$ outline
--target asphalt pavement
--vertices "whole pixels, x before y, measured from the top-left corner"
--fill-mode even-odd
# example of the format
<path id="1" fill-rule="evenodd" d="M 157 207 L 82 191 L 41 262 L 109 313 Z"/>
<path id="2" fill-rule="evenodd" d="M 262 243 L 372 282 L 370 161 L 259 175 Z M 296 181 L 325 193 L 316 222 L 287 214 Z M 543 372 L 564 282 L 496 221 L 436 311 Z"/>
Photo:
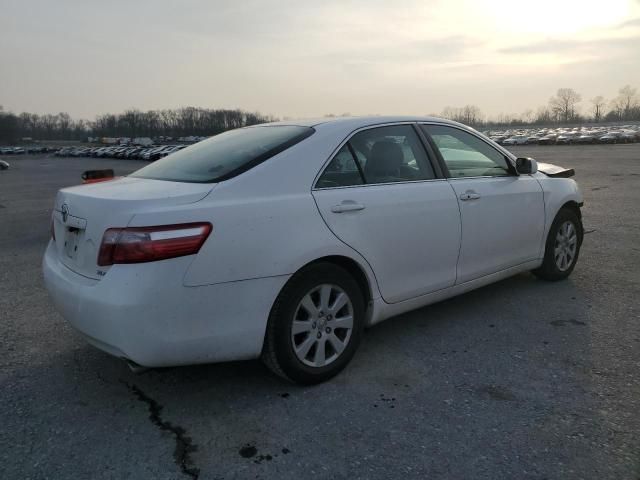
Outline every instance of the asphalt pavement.
<path id="1" fill-rule="evenodd" d="M 40 262 L 50 235 L 50 213 L 57 188 L 79 183 L 82 170 L 113 167 L 118 175 L 129 173 L 145 163 L 134 161 L 31 156 L 5 157 L 12 167 L 0 174 L 0 479 L 250 479 L 263 478 L 391 479 L 640 479 L 640 144 L 605 146 L 536 146 L 511 148 L 516 154 L 574 168 L 585 197 L 584 222 L 587 232 L 578 265 L 569 280 L 550 284 L 525 273 L 444 302 L 396 317 L 368 330 L 352 364 L 334 380 L 315 387 L 299 387 L 282 382 L 256 361 L 155 370 L 136 375 L 123 362 L 89 346 L 55 311 L 43 286 Z"/>

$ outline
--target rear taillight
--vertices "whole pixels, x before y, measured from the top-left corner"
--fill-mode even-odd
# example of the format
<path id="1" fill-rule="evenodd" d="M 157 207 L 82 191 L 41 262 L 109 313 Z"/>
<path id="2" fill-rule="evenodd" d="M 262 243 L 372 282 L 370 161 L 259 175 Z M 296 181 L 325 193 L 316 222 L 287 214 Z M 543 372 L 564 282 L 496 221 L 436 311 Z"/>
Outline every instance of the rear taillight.
<path id="1" fill-rule="evenodd" d="M 188 223 L 184 224 L 144 227 L 112 228 L 105 231 L 100 248 L 98 258 L 98 266 L 105 266 L 117 264 L 142 263 L 196 254 L 208 237 L 213 227 L 210 223 Z"/>
<path id="2" fill-rule="evenodd" d="M 51 219 L 50 229 L 51 231 L 51 236 L 54 242 L 56 241 L 55 232 L 55 227 L 53 217 Z"/>

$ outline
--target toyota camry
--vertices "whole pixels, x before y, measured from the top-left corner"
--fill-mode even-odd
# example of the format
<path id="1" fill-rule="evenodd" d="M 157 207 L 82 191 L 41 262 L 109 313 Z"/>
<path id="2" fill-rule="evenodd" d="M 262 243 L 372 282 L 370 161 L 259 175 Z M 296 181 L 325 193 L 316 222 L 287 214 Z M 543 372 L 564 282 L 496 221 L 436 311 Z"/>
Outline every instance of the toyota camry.
<path id="1" fill-rule="evenodd" d="M 555 281 L 568 277 L 576 265 L 583 236 L 581 216 L 582 197 L 570 170 L 516 156 L 469 127 L 437 118 L 371 117 L 271 123 L 227 131 L 168 156 L 125 177 L 62 189 L 57 195 L 52 216 L 52 236 L 43 260 L 45 283 L 58 310 L 91 344 L 136 366 L 157 367 L 260 358 L 277 374 L 296 383 L 318 383 L 338 374 L 354 356 L 366 326 L 528 270 L 541 279 Z"/>

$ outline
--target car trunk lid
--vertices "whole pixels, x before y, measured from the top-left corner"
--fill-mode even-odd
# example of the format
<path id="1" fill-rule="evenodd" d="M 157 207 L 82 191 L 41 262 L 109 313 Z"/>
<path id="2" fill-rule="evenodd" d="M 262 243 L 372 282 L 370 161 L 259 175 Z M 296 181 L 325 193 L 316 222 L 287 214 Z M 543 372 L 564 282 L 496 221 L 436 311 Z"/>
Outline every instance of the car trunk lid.
<path id="1" fill-rule="evenodd" d="M 198 202 L 205 197 L 214 188 L 215 184 L 175 182 L 139 178 L 125 177 L 116 180 L 65 188 L 59 191 L 56 198 L 53 215 L 53 227 L 56 239 L 55 243 L 60 260 L 69 269 L 88 278 L 99 279 L 105 274 L 109 267 L 98 267 L 97 259 L 102 237 L 107 228 L 126 227 L 134 215 L 150 208 L 168 207 Z"/>

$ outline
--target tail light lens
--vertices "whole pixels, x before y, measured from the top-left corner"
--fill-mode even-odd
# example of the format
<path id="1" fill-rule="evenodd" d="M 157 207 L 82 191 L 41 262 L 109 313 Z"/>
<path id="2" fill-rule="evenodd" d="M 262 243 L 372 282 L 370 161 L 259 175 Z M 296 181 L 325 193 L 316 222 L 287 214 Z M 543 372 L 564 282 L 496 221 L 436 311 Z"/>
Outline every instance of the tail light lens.
<path id="1" fill-rule="evenodd" d="M 55 232 L 55 227 L 53 217 L 52 215 L 50 226 L 51 234 L 51 236 L 54 242 L 56 241 Z"/>
<path id="2" fill-rule="evenodd" d="M 188 223 L 184 224 L 143 227 L 117 228 L 107 229 L 104 233 L 98 256 L 98 266 L 104 266 L 119 264 L 142 263 L 196 254 L 208 237 L 213 227 L 210 223 Z"/>

